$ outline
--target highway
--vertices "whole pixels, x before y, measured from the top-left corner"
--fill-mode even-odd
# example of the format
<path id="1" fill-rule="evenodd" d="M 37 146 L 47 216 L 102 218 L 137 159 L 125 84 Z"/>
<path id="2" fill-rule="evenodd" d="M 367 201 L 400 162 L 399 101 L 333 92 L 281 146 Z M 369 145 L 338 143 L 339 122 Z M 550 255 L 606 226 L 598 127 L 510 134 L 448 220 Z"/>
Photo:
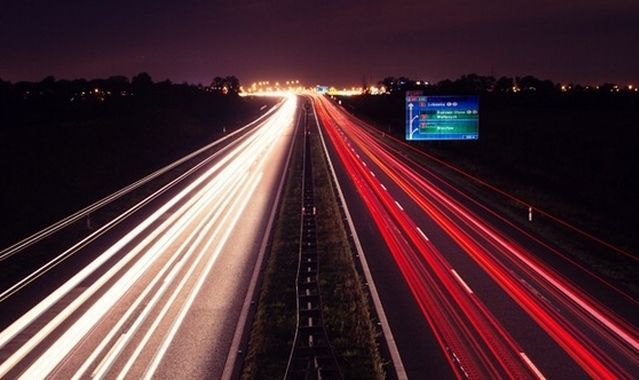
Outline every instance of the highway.
<path id="1" fill-rule="evenodd" d="M 338 181 L 341 185 L 395 339 L 408 378 L 423 378 L 425 373 L 434 378 L 629 378 L 639 374 L 638 301 L 587 269 L 559 255 L 552 245 L 539 240 L 478 202 L 431 171 L 428 167 L 404 154 L 407 148 L 350 115 L 326 97 L 314 96 L 314 104 Z"/>
<path id="2" fill-rule="evenodd" d="M 298 129 L 298 99 L 289 95 L 266 117 L 236 135 L 212 155 L 210 160 L 130 216 L 115 228 L 84 244 L 69 257 L 53 265 L 57 252 L 51 253 L 52 261 L 20 274 L 1 290 L 0 305 L 4 323 L 0 332 L 0 378 L 34 379 L 47 377 L 72 379 L 87 378 L 219 378 L 233 367 L 238 337 L 242 330 L 269 235 L 275 210 L 290 157 L 293 137 Z M 6 260 L 20 261 L 20 253 L 15 251 Z"/>
<path id="3" fill-rule="evenodd" d="M 93 238 L 64 252 L 49 252 L 45 263 L 36 267 L 19 265 L 23 248 L 48 237 L 38 236 L 0 254 L 4 268 L 17 268 L 4 275 L 0 292 L 0 378 L 227 378 L 236 367 L 237 348 L 244 328 L 290 155 L 293 137 L 299 130 L 300 101 L 292 94 L 259 121 L 228 138 L 203 164 L 186 171 L 180 181 L 171 182 L 161 194 L 120 216 L 121 222 Z M 559 254 L 555 248 L 524 231 L 405 154 L 406 147 L 360 121 L 323 96 L 313 95 L 314 112 L 367 264 L 383 310 L 379 310 L 392 333 L 391 357 L 409 378 L 509 378 L 630 378 L 639 373 L 639 302 L 609 282 Z M 63 228 L 66 222 L 45 231 L 47 236 Z M 67 222 L 82 220 L 80 214 Z"/>

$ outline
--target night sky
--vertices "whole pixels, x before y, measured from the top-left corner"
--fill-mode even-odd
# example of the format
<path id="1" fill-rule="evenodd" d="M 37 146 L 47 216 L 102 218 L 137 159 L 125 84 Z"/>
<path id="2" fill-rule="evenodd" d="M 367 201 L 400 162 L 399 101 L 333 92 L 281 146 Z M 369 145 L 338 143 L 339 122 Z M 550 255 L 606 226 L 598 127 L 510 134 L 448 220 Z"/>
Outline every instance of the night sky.
<path id="1" fill-rule="evenodd" d="M 215 75 L 236 75 L 244 83 L 265 79 L 300 79 L 308 84 L 359 85 L 363 79 L 373 82 L 390 75 L 435 81 L 468 73 L 516 76 L 529 74 L 557 81 L 596 84 L 608 81 L 624 84 L 639 83 L 639 0 L 571 0 L 367 1 L 352 0 L 334 1 L 252 1 L 230 0 L 213 1 L 119 0 L 0 0 L 0 78 L 7 80 L 39 80 L 49 74 L 59 78 L 94 78 L 122 74 L 130 77 L 145 70 L 156 80 L 208 84 Z"/>

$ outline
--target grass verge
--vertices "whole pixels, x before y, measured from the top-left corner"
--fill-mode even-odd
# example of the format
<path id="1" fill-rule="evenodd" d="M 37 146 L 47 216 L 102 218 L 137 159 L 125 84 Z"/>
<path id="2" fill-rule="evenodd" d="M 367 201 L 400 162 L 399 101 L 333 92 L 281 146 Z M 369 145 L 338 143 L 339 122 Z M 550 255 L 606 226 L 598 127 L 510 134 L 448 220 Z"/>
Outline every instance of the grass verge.
<path id="1" fill-rule="evenodd" d="M 356 269 L 351 248 L 341 215 L 334 189 L 333 180 L 329 173 L 325 155 L 318 134 L 311 134 L 311 153 L 313 161 L 313 172 L 315 188 L 315 202 L 318 208 L 318 216 L 317 235 L 319 256 L 320 290 L 322 294 L 324 317 L 329 337 L 339 361 L 344 379 L 380 379 L 384 377 L 381 357 L 377 348 L 375 337 L 378 333 L 372 323 L 369 307 L 362 279 Z"/>
<path id="2" fill-rule="evenodd" d="M 299 242 L 299 226 L 301 203 L 301 191 L 303 167 L 303 140 L 299 134 L 295 138 L 290 166 L 288 171 L 282 199 L 276 218 L 271 248 L 259 295 L 257 308 L 251 329 L 248 348 L 241 375 L 241 379 L 282 379 L 285 372 L 288 358 L 295 330 L 296 317 L 295 313 L 296 303 L 295 282 Z"/>
<path id="3" fill-rule="evenodd" d="M 376 330 L 373 324 L 363 283 L 356 269 L 352 252 L 334 191 L 332 182 L 318 135 L 313 133 L 310 137 L 315 189 L 315 201 L 318 211 L 317 239 L 320 266 L 319 278 L 323 304 L 323 315 L 331 343 L 336 354 L 344 379 L 384 379 L 383 363 L 376 345 Z M 300 210 L 301 206 L 301 182 L 303 159 L 303 139 L 297 136 L 282 200 L 276 219 L 272 245 L 261 288 L 256 312 L 249 339 L 249 346 L 241 375 L 241 379 L 281 379 L 284 374 L 295 330 L 295 281 L 298 255 Z"/>

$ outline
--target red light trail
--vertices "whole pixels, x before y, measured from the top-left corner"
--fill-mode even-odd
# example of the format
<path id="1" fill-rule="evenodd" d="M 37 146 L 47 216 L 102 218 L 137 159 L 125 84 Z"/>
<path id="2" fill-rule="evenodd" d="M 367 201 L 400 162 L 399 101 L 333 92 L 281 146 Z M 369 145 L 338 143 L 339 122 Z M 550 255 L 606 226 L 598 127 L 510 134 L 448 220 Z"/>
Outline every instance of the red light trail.
<path id="1" fill-rule="evenodd" d="M 438 188 L 415 168 L 408 165 L 375 134 L 362 127 L 325 98 L 317 97 L 315 101 L 318 116 L 339 158 L 374 220 L 399 268 L 451 365 L 459 377 L 543 377 L 540 371 L 452 266 L 409 215 L 422 212 L 431 219 L 522 309 L 587 373 L 594 378 L 629 377 L 639 366 L 639 343 L 637 330 L 576 287 L 525 249 Z M 380 178 L 381 174 L 391 180 L 417 207 L 402 206 L 390 193 Z M 375 167 L 382 171 L 375 174 Z"/>

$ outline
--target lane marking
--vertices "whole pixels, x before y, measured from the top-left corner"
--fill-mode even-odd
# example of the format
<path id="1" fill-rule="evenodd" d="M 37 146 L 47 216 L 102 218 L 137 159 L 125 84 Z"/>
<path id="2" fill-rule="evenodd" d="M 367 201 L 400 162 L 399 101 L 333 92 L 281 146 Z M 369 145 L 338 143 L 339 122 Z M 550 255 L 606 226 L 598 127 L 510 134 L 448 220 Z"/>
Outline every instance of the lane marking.
<path id="1" fill-rule="evenodd" d="M 174 305 L 177 298 L 187 284 L 188 279 L 192 278 L 199 265 L 206 258 L 205 254 L 212 243 L 222 231 L 222 227 L 230 217 L 232 211 L 239 205 L 235 201 L 230 203 L 225 201 L 223 208 L 230 210 L 226 213 L 216 212 L 212 219 L 203 222 L 204 227 L 199 227 L 193 232 L 199 235 L 195 241 L 186 241 L 183 247 L 189 246 L 185 257 L 189 258 L 192 254 L 198 252 L 193 262 L 176 287 L 171 293 L 169 298 L 155 318 L 142 339 L 138 344 L 134 352 L 130 355 L 128 360 L 120 373 L 119 378 L 124 378 L 144 349 L 159 325 L 164 319 L 170 308 Z M 146 307 L 142 314 L 134 323 L 130 330 L 137 331 L 143 322 L 144 323 L 151 311 L 163 296 L 178 274 L 182 269 L 182 265 L 176 265 L 171 271 L 167 277 L 168 280 L 167 285 L 158 290 L 156 294 Z M 204 241 L 204 237 L 208 234 L 201 231 L 210 231 L 217 222 L 221 223 L 212 232 L 209 239 L 204 244 L 205 248 L 198 251 Z M 222 243 L 209 259 L 215 261 L 225 240 L 222 240 Z M 182 305 L 181 313 L 184 308 L 189 308 L 189 298 L 186 303 Z M 244 183 L 242 179 L 241 186 L 251 186 L 249 182 Z M 98 377 L 104 377 L 105 373 L 101 373 Z M 224 239 L 225 234 L 219 239 Z M 177 323 L 175 319 L 172 323 Z M 195 291 L 192 287 L 191 292 Z M 209 261 L 207 264 L 212 265 Z"/>
<path id="2" fill-rule="evenodd" d="M 173 224 L 167 233 L 162 231 L 165 235 L 149 249 L 144 258 L 139 260 L 115 285 L 108 290 L 98 303 L 94 304 L 78 321 L 57 340 L 59 347 L 65 347 L 65 351 L 53 346 L 35 362 L 22 374 L 22 378 L 39 377 L 45 376 L 54 368 L 50 366 L 56 365 L 75 345 L 95 322 L 101 318 L 112 305 L 120 299 L 120 295 L 138 278 L 163 250 L 177 234 L 182 232 L 183 228 L 196 212 L 192 209 L 188 212 L 172 214 L 175 218 L 179 215 L 182 220 Z M 221 184 L 217 184 L 212 187 L 218 189 L 205 197 L 197 195 L 191 198 L 190 203 L 197 201 L 197 209 L 205 209 L 206 204 L 213 198 L 220 196 L 221 186 L 228 186 L 228 179 L 224 179 Z M 121 261 L 99 280 L 91 286 L 101 287 L 100 283 L 103 279 L 113 277 L 108 273 L 117 269 Z M 66 311 L 75 303 L 83 304 L 86 293 L 92 293 L 88 290 L 67 307 Z M 145 240 L 150 238 L 155 234 L 159 234 L 160 228 L 152 232 Z M 240 164 L 232 163 L 227 168 L 231 173 L 233 168 Z M 134 250 L 148 245 L 143 240 Z M 200 194 L 208 194 L 206 188 L 201 190 Z M 58 314 L 55 319 L 63 318 L 62 314 Z M 41 330 L 37 335 L 45 333 Z M 195 208 L 194 204 L 188 207 Z M 171 221 L 167 220 L 163 225 Z M 219 172 L 218 176 L 224 174 Z"/>
<path id="3" fill-rule="evenodd" d="M 568 297 L 585 311 L 595 318 L 636 350 L 639 350 L 639 340 L 635 339 L 632 335 L 609 319 L 594 306 L 576 294 L 558 278 L 554 277 L 542 267 L 539 266 L 529 259 L 521 252 L 501 237 L 488 226 L 484 225 L 446 198 L 441 194 L 433 193 L 440 199 L 458 213 L 464 216 L 470 222 L 491 238 L 505 249 L 509 251 L 518 259 L 561 292 Z"/>
<path id="4" fill-rule="evenodd" d="M 268 242 L 267 236 L 270 236 L 276 214 L 278 207 L 272 206 L 269 218 L 258 253 L 258 256 L 254 267 L 253 272 L 241 311 L 236 326 L 234 334 L 221 377 L 223 379 L 229 379 L 233 372 L 237 358 L 234 353 L 238 352 L 242 336 L 246 327 L 251 301 L 255 297 L 258 278 L 260 273 Z M 273 205 L 278 204 L 282 193 L 286 177 L 283 173 L 286 173 L 290 165 L 294 144 L 291 142 L 286 160 L 277 190 Z M 299 128 L 299 123 L 293 127 L 294 133 Z M 316 114 L 314 108 L 312 113 Z M 310 276 L 307 281 L 310 282 Z M 314 115 L 315 119 L 318 116 Z"/>
<path id="5" fill-rule="evenodd" d="M 140 224 L 107 250 L 95 260 L 70 279 L 12 324 L 0 333 L 0 347 L 3 347 L 19 333 L 61 299 L 77 285 L 92 273 L 111 257 L 158 219 L 168 210 L 187 196 L 198 186 L 223 167 L 243 150 L 253 145 L 257 138 L 257 133 L 236 146 L 214 166 L 195 180 Z M 142 242 L 151 241 L 160 234 L 160 230 L 156 229 Z M 0 377 L 8 364 L 5 362 L 0 365 Z M 197 200 L 193 197 L 182 209 L 189 207 Z M 179 213 L 175 213 L 171 218 L 176 221 L 179 217 Z M 126 256 L 131 258 L 137 254 L 132 251 Z M 165 221 L 161 226 L 170 226 L 171 223 Z M 65 255 L 72 248 L 57 257 Z M 134 207 L 126 211 L 123 215 L 138 206 Z M 161 227 L 166 230 L 171 227 Z M 176 182 L 175 180 L 164 187 Z"/>
<path id="6" fill-rule="evenodd" d="M 374 172 L 369 170 L 370 173 L 374 178 L 375 176 Z"/>
<path id="7" fill-rule="evenodd" d="M 149 293 L 162 278 L 162 286 L 155 293 L 152 299 L 148 301 L 144 309 L 128 329 L 127 333 L 120 336 L 118 342 L 122 341 L 123 345 L 128 344 L 128 340 L 137 331 L 139 327 L 146 319 L 148 315 L 162 296 L 173 279 L 186 262 L 193 252 L 193 249 L 189 249 L 177 262 L 173 263 L 178 255 L 172 255 L 170 259 L 134 302 L 75 374 L 72 379 L 80 379 L 84 373 L 106 346 L 112 338 L 130 318 L 138 307 L 146 298 Z M 121 346 L 118 350 L 111 349 L 92 373 L 91 377 L 102 377 L 110 368 L 112 364 L 118 357 L 124 346 Z M 205 229 L 204 223 L 200 223 L 194 230 L 184 241 L 176 251 L 178 253 L 184 251 L 195 239 L 198 241 L 202 239 L 199 237 L 201 229 Z M 221 212 L 214 212 L 216 209 L 227 204 L 221 199 L 216 202 L 208 213 L 204 216 L 203 220 L 208 220 L 213 219 L 212 223 L 220 217 Z M 244 175 L 238 181 L 234 181 L 230 186 L 228 192 L 232 192 L 234 188 L 242 183 Z M 204 209 L 207 205 L 211 205 L 209 200 L 203 202 L 199 209 Z M 171 270 L 166 277 L 162 277 L 170 268 Z M 123 340 L 125 334 L 128 339 Z M 200 243 L 196 243 L 192 245 L 197 245 Z"/>
<path id="8" fill-rule="evenodd" d="M 96 374 L 101 371 L 102 368 L 107 360 L 112 354 L 115 350 L 120 350 L 122 346 L 122 341 L 125 337 L 126 333 L 125 334 L 121 334 L 115 343 L 112 347 L 107 353 L 107 354 L 95 369 L 91 375 L 92 378 L 96 377 Z"/>
<path id="9" fill-rule="evenodd" d="M 416 227 L 417 230 L 423 238 L 427 241 L 429 241 L 429 239 L 421 229 L 420 227 Z"/>
<path id="10" fill-rule="evenodd" d="M 132 267 L 128 271 L 116 284 L 109 289 L 105 295 L 113 295 L 113 297 L 107 297 L 109 303 L 120 299 L 116 296 L 120 290 L 126 288 L 117 284 L 124 283 L 135 276 L 144 272 L 148 266 L 152 264 L 155 259 L 155 253 L 159 251 L 164 245 L 168 243 L 177 232 L 181 232 L 181 225 L 185 223 L 176 219 L 183 218 L 187 220 L 189 215 L 193 215 L 193 210 L 181 211 L 189 207 L 196 208 L 198 203 L 205 203 L 207 198 L 218 197 L 217 191 L 212 192 L 212 194 L 205 197 L 199 194 L 206 194 L 205 189 L 212 189 L 220 187 L 224 185 L 219 184 L 208 185 L 192 198 L 167 220 L 163 222 L 159 228 L 154 230 L 126 256 L 108 271 L 88 289 L 77 298 L 51 321 L 30 340 L 30 342 L 38 337 L 47 335 L 47 326 L 54 326 L 56 320 L 64 320 L 63 314 L 70 310 L 74 310 L 73 305 L 80 305 L 92 294 L 91 290 L 99 288 L 104 282 L 113 277 L 120 267 L 126 265 L 126 257 L 139 255 L 137 251 L 139 247 L 145 247 L 161 233 L 166 234 L 161 237 L 143 257 Z M 83 325 L 82 328 L 77 328 L 71 327 L 57 340 L 59 341 L 66 336 L 73 344 L 63 344 L 50 347 L 47 352 L 40 356 L 22 376 L 28 378 L 30 371 L 36 372 L 42 369 L 41 376 L 33 376 L 37 378 L 46 376 L 53 368 L 51 366 L 57 365 L 63 357 L 74 347 L 78 340 L 82 338 Z M 254 145 L 253 141 L 259 141 L 258 138 L 264 139 L 269 136 L 264 133 L 256 133 L 255 137 L 251 137 L 233 150 L 221 161 L 233 160 L 226 170 L 236 166 L 241 167 L 241 162 L 237 160 L 242 149 L 247 149 Z M 195 186 L 199 183 L 204 181 L 215 172 L 214 167 L 202 176 L 198 178 L 190 185 L 151 216 L 152 217 L 165 208 L 170 207 L 172 202 L 177 202 L 176 199 L 180 200 L 186 194 Z M 91 319 L 91 316 L 98 316 L 97 308 L 103 309 L 100 313 L 104 312 L 109 309 L 106 304 L 102 303 L 98 305 L 95 304 L 86 312 L 82 316 L 81 320 L 85 318 Z M 146 219 L 145 221 L 128 234 L 137 234 L 136 230 L 139 230 L 150 219 Z M 121 240 L 109 250 L 117 250 L 122 240 Z M 73 326 L 80 326 L 80 319 Z M 227 183 L 229 180 L 225 179 L 220 183 Z M 5 368 L 6 361 L 1 367 Z M 197 206 L 199 209 L 204 206 Z M 175 218 L 175 222 L 170 221 Z M 21 350 L 25 348 L 23 344 Z M 165 214 L 163 212 L 158 215 Z"/>
<path id="11" fill-rule="evenodd" d="M 0 251 L 0 261 L 5 259 L 33 244 L 45 238 L 107 204 L 136 188 L 165 173 L 182 163 L 221 143 L 235 135 L 239 134 L 265 119 L 284 103 L 282 101 L 274 106 L 268 111 L 258 118 L 239 129 L 209 144 L 146 176 L 131 184 L 76 212 L 62 219 L 26 238 Z"/>
<path id="12" fill-rule="evenodd" d="M 451 269 L 451 272 L 458 281 L 465 289 L 469 294 L 473 294 L 473 292 L 471 289 L 464 281 L 457 272 L 453 269 Z"/>
<path id="13" fill-rule="evenodd" d="M 394 368 L 396 376 L 399 380 L 407 380 L 408 378 L 406 371 L 393 334 L 391 329 L 372 275 L 356 229 L 346 201 L 331 158 L 326 143 L 315 109 L 315 105 L 313 103 L 314 115 L 323 149 L 331 172 L 331 175 L 335 181 L 336 188 L 346 216 L 348 224 L 360 261 L 368 287 L 381 327 L 391 358 Z"/>
<path id="14" fill-rule="evenodd" d="M 384 185 L 380 183 L 381 188 L 386 191 L 387 191 L 387 189 Z"/>
<path id="15" fill-rule="evenodd" d="M 231 216 L 230 213 L 225 214 L 225 218 L 232 216 L 227 228 L 219 238 L 219 240 L 201 275 L 197 278 L 197 282 L 191 290 L 176 319 L 173 320 L 170 331 L 164 338 L 161 345 L 154 355 L 153 360 L 147 369 L 143 379 L 149 380 L 153 377 L 165 354 L 192 306 L 210 272 L 212 268 L 234 229 L 243 211 L 248 205 L 250 197 L 247 197 L 239 203 L 232 204 L 238 212 Z M 259 172 L 254 178 L 250 188 L 246 189 L 248 194 L 253 194 L 262 178 L 263 173 Z M 203 250 L 207 253 L 213 246 L 214 240 L 212 237 L 207 243 Z M 214 231 L 214 236 L 217 236 L 218 231 Z"/>
<path id="16" fill-rule="evenodd" d="M 394 200 L 396 201 L 394 201 L 398 208 L 403 211 L 404 210 L 403 208 L 398 201 Z"/>
<path id="17" fill-rule="evenodd" d="M 527 356 L 524 352 L 520 352 L 521 357 L 522 357 L 525 362 L 540 380 L 545 380 L 544 376 L 534 364 Z"/>

